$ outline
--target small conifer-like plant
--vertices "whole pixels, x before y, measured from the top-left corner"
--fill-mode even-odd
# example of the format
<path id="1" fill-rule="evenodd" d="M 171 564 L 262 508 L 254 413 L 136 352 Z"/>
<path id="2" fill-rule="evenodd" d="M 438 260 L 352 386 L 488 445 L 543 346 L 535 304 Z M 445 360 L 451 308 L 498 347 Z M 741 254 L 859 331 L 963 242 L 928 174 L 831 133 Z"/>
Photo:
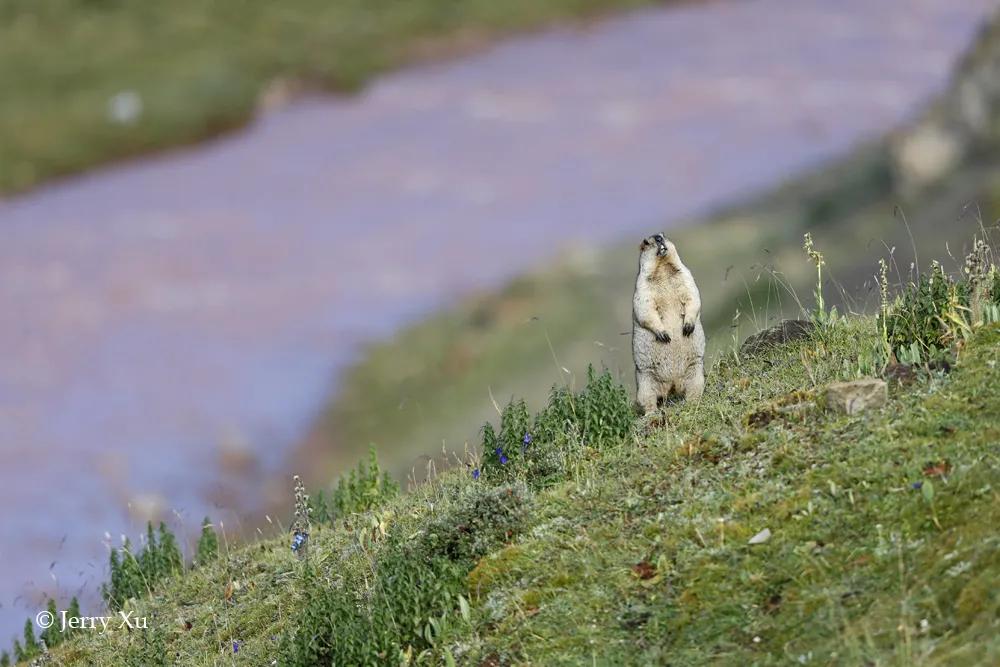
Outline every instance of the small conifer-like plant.
<path id="1" fill-rule="evenodd" d="M 23 651 L 24 656 L 22 659 L 31 659 L 36 657 L 41 654 L 41 647 L 34 633 L 34 623 L 32 619 L 27 619 L 24 624 L 23 635 L 24 640 Z"/>
<path id="2" fill-rule="evenodd" d="M 59 624 L 57 620 L 47 628 L 42 629 L 39 639 L 48 647 L 56 647 L 64 638 L 62 633 L 59 629 Z M 58 611 L 55 599 L 49 598 L 46 609 L 52 619 L 58 619 Z"/>
<path id="3" fill-rule="evenodd" d="M 196 549 L 196 555 L 193 564 L 195 566 L 202 566 L 214 560 L 218 557 L 219 549 L 218 539 L 213 526 L 207 515 L 203 520 L 200 534 Z"/>
<path id="4" fill-rule="evenodd" d="M 176 538 L 164 522 L 160 522 L 158 531 L 154 531 L 152 522 L 147 522 L 146 544 L 138 555 L 134 553 L 129 539 L 125 538 L 121 548 L 112 548 L 109 557 L 109 581 L 102 585 L 102 596 L 111 611 L 118 611 L 128 599 L 139 597 L 153 590 L 160 582 L 183 572 L 184 562 Z"/>

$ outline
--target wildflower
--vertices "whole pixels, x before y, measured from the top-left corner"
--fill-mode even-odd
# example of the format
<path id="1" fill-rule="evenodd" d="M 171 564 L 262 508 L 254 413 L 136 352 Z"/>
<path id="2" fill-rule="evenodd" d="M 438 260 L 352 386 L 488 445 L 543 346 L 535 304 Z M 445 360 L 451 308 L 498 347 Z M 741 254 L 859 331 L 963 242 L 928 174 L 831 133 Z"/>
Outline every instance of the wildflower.
<path id="1" fill-rule="evenodd" d="M 474 480 L 478 480 L 480 476 L 480 470 L 479 468 L 475 468 L 472 472 L 472 476 Z"/>
<path id="2" fill-rule="evenodd" d="M 500 462 L 503 466 L 504 465 L 509 461 L 508 457 L 502 453 L 500 455 Z"/>
<path id="3" fill-rule="evenodd" d="M 304 531 L 296 531 L 294 534 L 291 546 L 292 551 L 298 554 L 299 552 L 304 550 L 308 537 L 308 533 Z"/>
<path id="4" fill-rule="evenodd" d="M 918 482 L 913 482 L 911 486 L 915 490 L 920 490 L 924 484 L 920 481 L 916 481 Z"/>
<path id="5" fill-rule="evenodd" d="M 232 643 L 233 653 L 238 653 L 239 649 L 239 642 L 235 640 Z"/>
<path id="6" fill-rule="evenodd" d="M 525 433 L 524 437 L 522 441 L 522 453 L 524 453 L 529 445 L 532 443 L 533 439 L 530 433 Z"/>

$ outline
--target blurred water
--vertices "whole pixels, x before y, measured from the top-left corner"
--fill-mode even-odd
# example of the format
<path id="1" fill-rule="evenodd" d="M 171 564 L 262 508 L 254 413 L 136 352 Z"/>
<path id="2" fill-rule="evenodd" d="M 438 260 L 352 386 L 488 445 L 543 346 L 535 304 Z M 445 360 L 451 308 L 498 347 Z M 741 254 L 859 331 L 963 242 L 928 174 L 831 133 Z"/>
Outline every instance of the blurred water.
<path id="1" fill-rule="evenodd" d="M 356 98 L 309 98 L 262 118 L 245 132 L 192 149 L 95 172 L 0 204 L 0 557 L 0 639 L 18 630 L 41 592 L 94 592 L 105 575 L 104 533 L 138 532 L 137 517 L 162 508 L 194 526 L 206 512 L 219 519 L 252 505 L 359 347 L 471 289 L 495 285 L 575 241 L 595 242 L 648 232 L 704 208 L 768 185 L 898 123 L 944 84 L 950 65 L 995 2 L 986 0 L 758 0 L 643 11 L 577 31 L 565 29 L 519 39 L 463 61 L 415 68 L 385 78 Z"/>

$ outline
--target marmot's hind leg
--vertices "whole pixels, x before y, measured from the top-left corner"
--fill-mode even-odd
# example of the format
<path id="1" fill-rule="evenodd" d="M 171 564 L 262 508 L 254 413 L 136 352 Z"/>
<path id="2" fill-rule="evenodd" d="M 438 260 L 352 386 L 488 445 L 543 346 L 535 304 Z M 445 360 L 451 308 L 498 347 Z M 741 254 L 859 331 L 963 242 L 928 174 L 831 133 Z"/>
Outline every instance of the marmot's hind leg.
<path id="1" fill-rule="evenodd" d="M 651 372 L 647 372 L 637 371 L 636 375 L 637 387 L 636 403 L 641 414 L 649 414 L 654 412 L 657 408 L 658 390 L 659 386 Z"/>
<path id="2" fill-rule="evenodd" d="M 705 381 L 704 377 L 703 362 L 699 362 L 688 367 L 685 373 L 683 383 L 683 390 L 685 401 L 694 401 L 700 399 L 704 390 Z"/>

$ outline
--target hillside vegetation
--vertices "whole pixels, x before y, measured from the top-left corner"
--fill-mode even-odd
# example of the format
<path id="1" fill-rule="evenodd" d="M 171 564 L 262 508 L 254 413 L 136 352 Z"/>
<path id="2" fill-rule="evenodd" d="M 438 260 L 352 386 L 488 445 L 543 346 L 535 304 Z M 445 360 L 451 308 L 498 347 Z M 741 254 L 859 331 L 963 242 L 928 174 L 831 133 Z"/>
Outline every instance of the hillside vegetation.
<path id="1" fill-rule="evenodd" d="M 810 310 L 811 334 L 772 346 L 733 348 L 708 374 L 705 397 L 700 403 L 671 405 L 652 419 L 633 421 L 629 396 L 607 373 L 592 373 L 582 391 L 555 386 L 545 408 L 534 414 L 522 401 L 513 401 L 482 432 L 482 455 L 467 454 L 452 468 L 400 497 L 373 460 L 342 480 L 332 501 L 318 502 L 298 486 L 292 532 L 241 547 L 229 544 L 182 575 L 174 573 L 119 606 L 148 621 L 149 630 L 75 634 L 42 658 L 52 664 L 141 665 L 168 664 L 457 664 L 484 665 L 527 664 L 995 664 L 1000 658 L 1000 538 L 995 529 L 1000 517 L 1000 278 L 988 244 L 977 242 L 957 277 L 935 265 L 896 293 L 883 277 L 878 317 L 841 317 L 826 309 Z M 827 407 L 828 383 L 881 374 L 891 381 L 887 405 L 849 414 Z"/>

